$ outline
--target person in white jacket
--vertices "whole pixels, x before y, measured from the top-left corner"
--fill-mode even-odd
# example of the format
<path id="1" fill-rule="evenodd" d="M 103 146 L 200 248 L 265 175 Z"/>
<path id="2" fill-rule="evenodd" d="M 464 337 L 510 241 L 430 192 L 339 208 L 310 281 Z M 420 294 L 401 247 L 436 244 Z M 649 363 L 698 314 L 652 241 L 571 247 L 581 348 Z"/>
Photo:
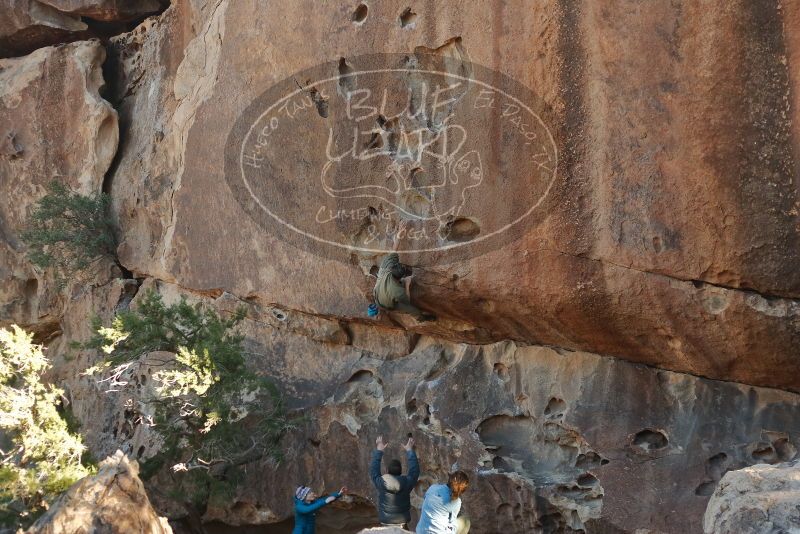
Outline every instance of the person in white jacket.
<path id="1" fill-rule="evenodd" d="M 468 534 L 470 527 L 470 520 L 465 516 L 458 517 L 461 509 L 461 501 L 460 496 L 467 490 L 469 483 L 468 475 L 462 471 L 457 471 L 449 475 L 447 484 L 434 484 L 426 492 L 416 530 L 416 534 Z"/>

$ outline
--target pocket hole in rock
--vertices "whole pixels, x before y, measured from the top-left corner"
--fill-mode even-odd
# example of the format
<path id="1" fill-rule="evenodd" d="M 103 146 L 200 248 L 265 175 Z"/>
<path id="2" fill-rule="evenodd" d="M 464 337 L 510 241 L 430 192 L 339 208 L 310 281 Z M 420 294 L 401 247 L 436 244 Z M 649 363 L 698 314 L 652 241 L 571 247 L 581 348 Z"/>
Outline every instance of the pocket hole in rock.
<path id="1" fill-rule="evenodd" d="M 505 459 L 501 457 L 497 456 L 493 458 L 492 464 L 494 468 L 503 471 L 512 471 L 511 467 Z"/>
<path id="2" fill-rule="evenodd" d="M 553 418 L 562 417 L 566 409 L 566 402 L 559 398 L 553 397 L 549 401 L 544 411 L 544 415 Z"/>
<path id="3" fill-rule="evenodd" d="M 309 88 L 309 94 L 317 110 L 319 116 L 323 118 L 328 118 L 328 99 L 322 96 L 322 94 L 314 87 Z"/>
<path id="4" fill-rule="evenodd" d="M 480 234 L 480 225 L 475 221 L 469 218 L 463 217 L 459 217 L 447 223 L 442 233 L 444 238 L 448 241 L 457 242 L 464 242 L 471 241 Z"/>
<path id="5" fill-rule="evenodd" d="M 283 322 L 287 320 L 287 315 L 283 311 L 275 309 L 272 310 L 272 315 L 278 320 Z"/>
<path id="6" fill-rule="evenodd" d="M 754 460 L 758 462 L 772 464 L 770 463 L 775 463 L 779 460 L 775 450 L 770 444 L 766 446 L 762 446 L 754 449 L 751 455 Z"/>
<path id="7" fill-rule="evenodd" d="M 374 132 L 366 143 L 365 142 L 364 148 L 369 149 L 380 149 L 384 147 L 383 137 L 378 132 Z"/>
<path id="8" fill-rule="evenodd" d="M 353 13 L 352 18 L 352 22 L 359 24 L 361 24 L 366 20 L 368 13 L 368 6 L 362 3 L 356 9 Z"/>
<path id="9" fill-rule="evenodd" d="M 589 487 L 596 486 L 599 481 L 595 476 L 590 473 L 586 473 L 579 476 L 576 481 L 577 484 L 582 487 Z"/>
<path id="10" fill-rule="evenodd" d="M 507 366 L 504 364 L 499 362 L 494 364 L 494 373 L 497 374 L 500 379 L 506 383 L 509 379 L 509 372 Z"/>
<path id="11" fill-rule="evenodd" d="M 600 455 L 593 451 L 579 454 L 576 459 L 575 467 L 582 470 L 589 470 L 609 463 L 609 460 L 601 457 Z"/>
<path id="12" fill-rule="evenodd" d="M 571 499 L 575 499 L 580 497 L 586 493 L 586 489 L 582 488 L 575 485 L 570 486 L 568 485 L 560 485 L 556 488 L 559 494 Z"/>
<path id="13" fill-rule="evenodd" d="M 656 253 L 660 253 L 662 250 L 662 242 L 660 237 L 655 235 L 652 239 L 652 241 L 653 247 Z"/>
<path id="14" fill-rule="evenodd" d="M 708 475 L 715 480 L 720 480 L 726 471 L 729 464 L 727 453 L 722 452 L 710 457 L 707 461 L 707 471 Z"/>
<path id="15" fill-rule="evenodd" d="M 653 429 L 645 429 L 636 433 L 632 441 L 632 444 L 646 451 L 657 450 L 665 448 L 668 444 L 668 439 L 662 431 Z"/>
<path id="16" fill-rule="evenodd" d="M 373 380 L 374 376 L 373 372 L 369 370 L 359 370 L 350 377 L 347 381 L 348 383 L 359 382 L 368 382 Z"/>
<path id="17" fill-rule="evenodd" d="M 400 24 L 402 28 L 413 28 L 417 17 L 417 14 L 412 11 L 410 7 L 407 7 L 401 14 L 399 18 Z"/>
<path id="18" fill-rule="evenodd" d="M 793 460 L 797 454 L 797 450 L 795 446 L 790 442 L 788 438 L 780 438 L 774 442 L 773 441 L 773 446 L 777 454 L 780 461 L 784 462 Z"/>
<path id="19" fill-rule="evenodd" d="M 540 526 L 542 532 L 561 532 L 565 531 L 564 525 L 566 524 L 564 516 L 559 512 L 553 512 L 544 515 L 539 519 L 538 523 Z"/>
<path id="20" fill-rule="evenodd" d="M 695 490 L 695 495 L 702 496 L 706 497 L 712 495 L 716 487 L 717 482 L 713 481 L 706 481 L 697 486 Z"/>
<path id="21" fill-rule="evenodd" d="M 338 70 L 339 79 L 337 83 L 342 92 L 346 95 L 354 90 L 356 86 L 355 78 L 353 74 L 354 70 L 347 62 L 345 58 L 341 57 L 339 61 Z"/>

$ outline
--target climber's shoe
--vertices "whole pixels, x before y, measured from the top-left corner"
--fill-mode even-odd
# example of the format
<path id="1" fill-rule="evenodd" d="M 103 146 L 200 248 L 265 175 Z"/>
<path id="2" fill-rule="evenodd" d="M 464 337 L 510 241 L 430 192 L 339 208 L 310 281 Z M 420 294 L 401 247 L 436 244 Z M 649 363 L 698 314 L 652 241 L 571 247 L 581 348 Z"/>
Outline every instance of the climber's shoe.
<path id="1" fill-rule="evenodd" d="M 377 304 L 373 303 L 368 306 L 367 314 L 369 318 L 376 318 L 379 314 L 379 308 Z"/>

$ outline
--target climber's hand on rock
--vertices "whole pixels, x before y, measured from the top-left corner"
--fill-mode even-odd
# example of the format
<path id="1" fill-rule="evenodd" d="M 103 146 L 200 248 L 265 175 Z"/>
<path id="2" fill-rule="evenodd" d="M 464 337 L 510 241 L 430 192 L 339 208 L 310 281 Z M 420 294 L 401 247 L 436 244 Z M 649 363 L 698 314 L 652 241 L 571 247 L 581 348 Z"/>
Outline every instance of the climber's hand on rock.
<path id="1" fill-rule="evenodd" d="M 377 450 L 382 451 L 385 449 L 388 444 L 384 442 L 382 436 L 378 436 L 376 440 L 376 446 Z"/>
<path id="2" fill-rule="evenodd" d="M 404 446 L 404 448 L 406 451 L 410 451 L 413 449 L 415 441 L 414 438 L 409 438 L 407 442 Z"/>
<path id="3" fill-rule="evenodd" d="M 348 488 L 346 487 L 342 487 L 339 492 L 340 495 L 343 496 L 348 494 Z"/>

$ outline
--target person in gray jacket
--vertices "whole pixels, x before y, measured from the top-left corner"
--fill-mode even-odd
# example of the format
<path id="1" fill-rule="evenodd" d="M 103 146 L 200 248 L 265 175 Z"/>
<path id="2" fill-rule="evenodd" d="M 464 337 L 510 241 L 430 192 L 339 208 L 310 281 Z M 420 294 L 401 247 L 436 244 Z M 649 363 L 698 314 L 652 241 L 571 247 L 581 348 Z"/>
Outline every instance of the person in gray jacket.
<path id="1" fill-rule="evenodd" d="M 404 447 L 407 457 L 408 471 L 407 475 L 402 475 L 402 463 L 398 460 L 392 460 L 388 465 L 388 473 L 381 476 L 381 464 L 384 451 L 388 443 L 383 442 L 383 437 L 379 436 L 376 441 L 376 449 L 373 453 L 370 468 L 370 476 L 378 491 L 378 506 L 379 520 L 383 525 L 404 526 L 410 522 L 410 494 L 416 485 L 420 474 L 418 459 L 414 450 L 414 439 L 410 437 Z"/>

